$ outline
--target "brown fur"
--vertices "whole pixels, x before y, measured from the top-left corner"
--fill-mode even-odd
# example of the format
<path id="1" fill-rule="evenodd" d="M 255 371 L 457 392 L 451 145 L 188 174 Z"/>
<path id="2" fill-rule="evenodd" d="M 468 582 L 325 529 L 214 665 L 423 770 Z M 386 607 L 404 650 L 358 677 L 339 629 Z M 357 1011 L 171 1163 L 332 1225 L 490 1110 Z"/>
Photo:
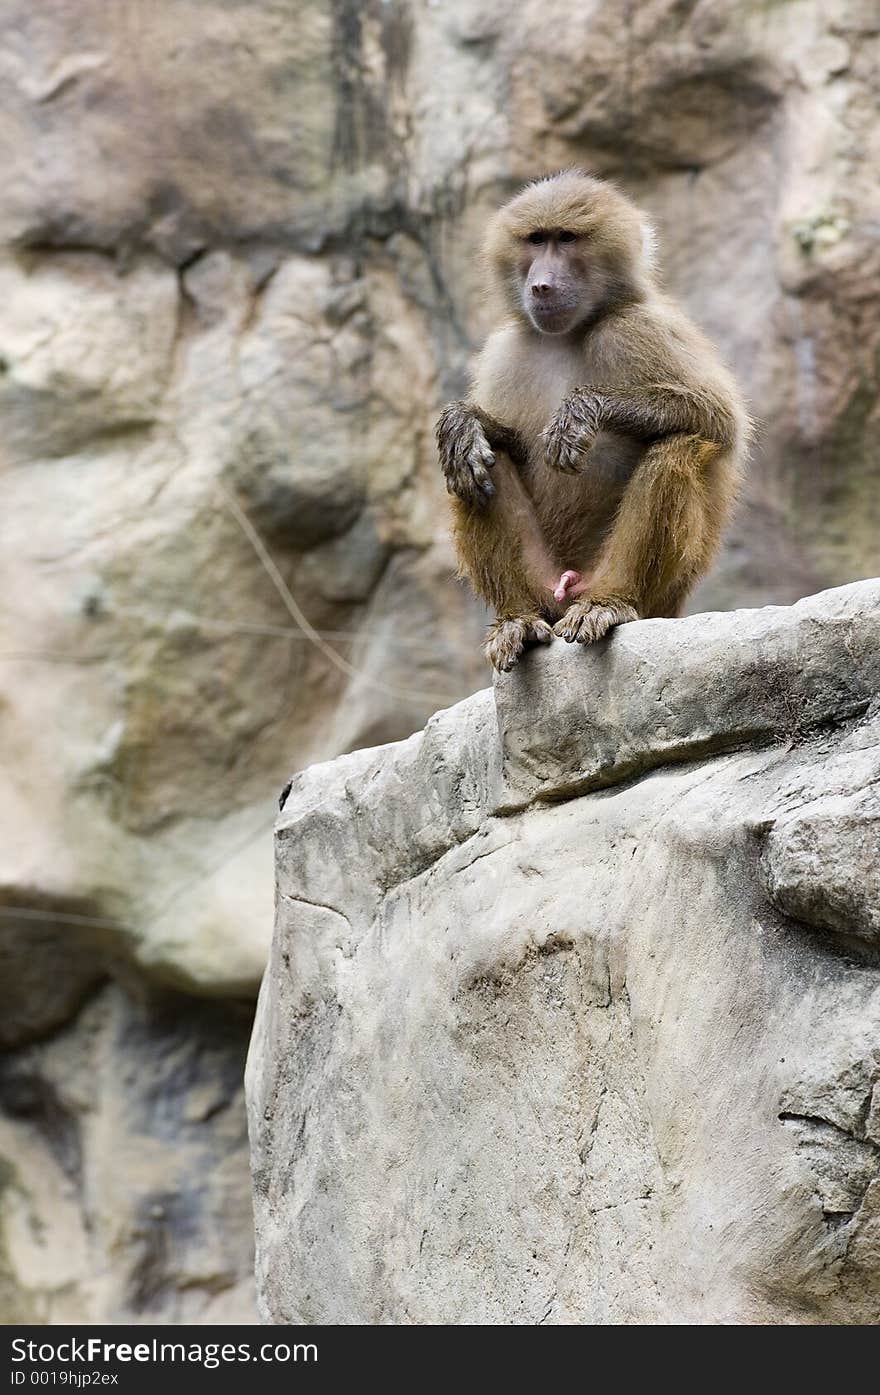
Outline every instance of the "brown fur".
<path id="1" fill-rule="evenodd" d="M 709 341 L 657 287 L 652 260 L 653 234 L 638 210 L 612 186 L 573 170 L 531 184 L 496 214 L 487 231 L 483 257 L 499 320 L 475 363 L 470 399 L 447 406 L 437 426 L 440 455 L 452 499 L 453 529 L 461 573 L 499 614 L 488 638 L 487 655 L 496 667 L 511 667 L 526 642 L 548 638 L 548 621 L 563 638 L 587 643 L 601 638 L 613 625 L 640 617 L 677 615 L 689 591 L 711 563 L 734 501 L 751 426 L 737 388 Z M 552 598 L 555 581 L 569 567 L 585 579 L 562 606 Z"/>

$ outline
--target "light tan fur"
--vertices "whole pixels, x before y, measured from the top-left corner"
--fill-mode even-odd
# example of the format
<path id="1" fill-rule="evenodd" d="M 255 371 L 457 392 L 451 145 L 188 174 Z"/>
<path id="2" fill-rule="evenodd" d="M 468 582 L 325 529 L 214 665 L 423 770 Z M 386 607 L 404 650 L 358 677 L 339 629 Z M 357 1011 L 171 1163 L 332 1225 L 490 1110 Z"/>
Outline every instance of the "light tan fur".
<path id="1" fill-rule="evenodd" d="M 630 618 L 678 614 L 689 591 L 711 563 L 735 498 L 751 426 L 737 387 L 708 340 L 658 287 L 653 264 L 653 234 L 640 212 L 615 188 L 576 170 L 532 183 L 495 216 L 487 231 L 483 257 L 499 321 L 475 362 L 470 398 L 447 408 L 438 425 L 439 451 L 452 497 L 453 531 L 462 574 L 499 614 L 487 642 L 487 656 L 497 667 L 509 668 L 530 639 L 548 639 L 550 622 L 564 638 L 589 643 Z M 581 573 L 583 581 L 561 606 L 552 595 L 554 580 L 569 567 Z"/>

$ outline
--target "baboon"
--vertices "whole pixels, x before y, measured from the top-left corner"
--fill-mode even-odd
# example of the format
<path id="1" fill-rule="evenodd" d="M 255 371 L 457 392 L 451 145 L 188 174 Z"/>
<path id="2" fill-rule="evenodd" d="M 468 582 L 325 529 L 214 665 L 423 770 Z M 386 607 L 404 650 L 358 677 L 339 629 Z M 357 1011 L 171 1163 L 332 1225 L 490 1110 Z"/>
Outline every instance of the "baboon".
<path id="1" fill-rule="evenodd" d="M 487 228 L 483 267 L 499 320 L 475 362 L 470 398 L 446 406 L 436 427 L 440 458 L 450 495 L 460 573 L 498 613 L 487 635 L 486 657 L 499 670 L 510 670 L 528 643 L 549 641 L 554 634 L 583 644 L 600 640 L 613 626 L 639 618 L 678 615 L 688 593 L 713 558 L 736 493 L 751 425 L 738 389 L 710 343 L 655 282 L 653 230 L 638 209 L 612 185 L 573 169 L 531 183 L 495 215 Z"/>

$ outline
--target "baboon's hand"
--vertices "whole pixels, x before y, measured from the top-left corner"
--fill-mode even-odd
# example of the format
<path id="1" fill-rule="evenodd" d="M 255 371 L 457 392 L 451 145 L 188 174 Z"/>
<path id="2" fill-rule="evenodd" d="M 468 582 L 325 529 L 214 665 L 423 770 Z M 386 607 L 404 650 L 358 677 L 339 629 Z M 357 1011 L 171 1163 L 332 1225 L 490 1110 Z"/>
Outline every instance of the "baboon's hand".
<path id="1" fill-rule="evenodd" d="M 575 642 L 585 644 L 600 641 L 614 626 L 638 619 L 638 612 L 632 604 L 618 596 L 585 595 L 573 603 L 554 627 L 554 634 L 570 643 Z"/>
<path id="2" fill-rule="evenodd" d="M 551 423 L 542 434 L 545 457 L 551 467 L 562 472 L 575 473 L 583 467 L 598 431 L 599 406 L 596 395 L 587 390 L 579 389 L 564 400 Z"/>
<path id="3" fill-rule="evenodd" d="M 440 460 L 448 491 L 466 503 L 481 507 L 486 505 L 496 492 L 488 472 L 495 463 L 495 456 L 478 418 L 468 403 L 459 401 L 449 404 L 442 413 L 435 428 Z"/>

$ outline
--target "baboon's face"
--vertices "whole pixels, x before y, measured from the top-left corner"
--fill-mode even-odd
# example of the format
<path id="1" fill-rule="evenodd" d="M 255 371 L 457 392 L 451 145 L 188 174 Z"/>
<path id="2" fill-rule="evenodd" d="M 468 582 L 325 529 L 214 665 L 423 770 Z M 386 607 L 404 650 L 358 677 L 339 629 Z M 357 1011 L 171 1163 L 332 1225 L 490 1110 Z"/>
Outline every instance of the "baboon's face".
<path id="1" fill-rule="evenodd" d="M 600 285 L 605 279 L 598 275 L 591 279 L 591 264 L 585 238 L 573 230 L 537 228 L 522 239 L 519 267 L 523 310 L 533 327 L 543 334 L 558 335 L 574 330 L 590 315 L 591 310 L 600 299 Z"/>

